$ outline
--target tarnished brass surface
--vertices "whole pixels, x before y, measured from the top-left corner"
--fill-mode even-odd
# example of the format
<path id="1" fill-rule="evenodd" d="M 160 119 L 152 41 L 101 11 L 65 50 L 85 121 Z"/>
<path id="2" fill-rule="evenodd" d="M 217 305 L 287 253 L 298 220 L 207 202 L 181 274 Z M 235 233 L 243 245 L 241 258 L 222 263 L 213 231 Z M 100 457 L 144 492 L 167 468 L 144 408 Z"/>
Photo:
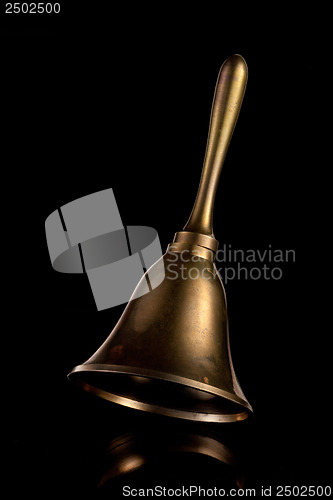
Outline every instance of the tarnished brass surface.
<path id="1" fill-rule="evenodd" d="M 88 391 L 121 405 L 164 415 L 192 420 L 216 422 L 229 422 L 246 419 L 252 409 L 241 390 L 234 372 L 230 353 L 227 310 L 224 288 L 213 261 L 217 247 L 212 228 L 212 213 L 217 184 L 228 145 L 237 119 L 245 88 L 247 76 L 246 64 L 241 56 L 236 55 L 228 59 L 221 68 L 215 93 L 206 155 L 199 190 L 191 216 L 183 231 L 178 232 L 163 257 L 165 276 L 161 284 L 148 293 L 141 294 L 142 287 L 146 287 L 146 277 L 142 278 L 116 326 L 99 350 L 82 365 L 77 366 L 69 375 L 70 379 Z M 154 280 L 161 271 L 161 259 L 148 271 L 149 279 Z"/>
<path id="2" fill-rule="evenodd" d="M 141 287 L 145 286 L 145 278 L 141 280 L 125 310 L 110 336 L 95 354 L 83 365 L 76 367 L 70 375 L 72 380 L 81 384 L 87 391 L 95 393 L 104 398 L 129 407 L 192 420 L 227 422 L 244 419 L 251 408 L 240 388 L 235 375 L 230 355 L 227 314 L 224 289 L 214 263 L 189 252 L 183 253 L 168 251 L 164 257 L 165 278 L 159 286 L 147 294 L 141 296 Z M 158 261 L 149 271 L 150 278 L 154 279 L 154 274 L 159 273 L 161 268 Z"/>

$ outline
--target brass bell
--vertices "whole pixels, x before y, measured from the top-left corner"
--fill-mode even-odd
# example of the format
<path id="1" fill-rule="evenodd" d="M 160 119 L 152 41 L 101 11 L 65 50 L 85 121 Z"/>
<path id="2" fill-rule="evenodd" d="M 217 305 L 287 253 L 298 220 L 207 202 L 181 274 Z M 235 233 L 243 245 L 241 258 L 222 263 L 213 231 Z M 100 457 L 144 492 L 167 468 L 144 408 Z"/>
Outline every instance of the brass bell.
<path id="1" fill-rule="evenodd" d="M 239 114 L 247 80 L 247 66 L 241 55 L 233 55 L 224 62 L 219 73 L 212 108 L 207 146 L 201 179 L 195 203 L 189 219 L 183 230 L 177 233 L 162 259 L 155 263 L 141 279 L 117 324 L 107 339 L 94 355 L 83 364 L 75 367 L 68 377 L 84 389 L 110 401 L 129 407 L 168 416 L 207 422 L 232 422 L 246 419 L 252 410 L 239 385 L 233 368 L 229 343 L 228 320 L 224 287 L 213 260 L 219 246 L 212 229 L 214 201 L 218 182 L 227 149 Z M 160 278 L 162 272 L 166 273 L 161 284 L 146 294 L 140 293 L 150 280 Z"/>

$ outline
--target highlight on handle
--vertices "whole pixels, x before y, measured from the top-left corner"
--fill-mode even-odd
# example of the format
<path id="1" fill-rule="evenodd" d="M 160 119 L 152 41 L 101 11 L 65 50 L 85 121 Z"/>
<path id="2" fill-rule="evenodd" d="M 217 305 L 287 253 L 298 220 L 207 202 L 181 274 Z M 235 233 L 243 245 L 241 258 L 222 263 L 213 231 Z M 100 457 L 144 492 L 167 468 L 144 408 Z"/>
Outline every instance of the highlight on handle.
<path id="1" fill-rule="evenodd" d="M 223 64 L 218 76 L 213 102 L 205 157 L 199 187 L 194 205 L 189 219 L 182 232 L 177 233 L 175 241 L 186 241 L 186 232 L 197 233 L 206 236 L 205 241 L 209 241 L 211 237 L 215 242 L 213 231 L 213 213 L 215 197 L 218 183 L 227 150 L 237 121 L 246 87 L 248 71 L 246 63 L 242 56 L 236 54 L 227 59 Z M 216 245 L 211 243 L 212 250 Z M 187 235 L 193 239 L 194 235 Z"/>

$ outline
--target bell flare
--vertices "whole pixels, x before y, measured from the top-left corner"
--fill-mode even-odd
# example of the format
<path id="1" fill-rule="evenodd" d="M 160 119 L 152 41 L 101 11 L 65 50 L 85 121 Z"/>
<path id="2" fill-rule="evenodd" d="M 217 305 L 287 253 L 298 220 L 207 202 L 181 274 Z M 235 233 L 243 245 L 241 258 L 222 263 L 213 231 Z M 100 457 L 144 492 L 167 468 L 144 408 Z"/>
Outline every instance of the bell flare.
<path id="1" fill-rule="evenodd" d="M 81 365 L 75 367 L 68 376 L 70 380 L 79 385 L 85 390 L 112 402 L 128 407 L 170 417 L 206 422 L 232 422 L 246 419 L 253 412 L 239 385 L 233 367 L 230 351 L 226 302 L 223 284 L 213 261 L 213 252 L 205 248 L 176 243 L 169 246 L 165 255 L 147 271 L 139 283 L 117 324 L 107 339 L 91 358 Z M 153 280 L 159 280 L 160 284 L 147 293 L 142 292 Z"/>

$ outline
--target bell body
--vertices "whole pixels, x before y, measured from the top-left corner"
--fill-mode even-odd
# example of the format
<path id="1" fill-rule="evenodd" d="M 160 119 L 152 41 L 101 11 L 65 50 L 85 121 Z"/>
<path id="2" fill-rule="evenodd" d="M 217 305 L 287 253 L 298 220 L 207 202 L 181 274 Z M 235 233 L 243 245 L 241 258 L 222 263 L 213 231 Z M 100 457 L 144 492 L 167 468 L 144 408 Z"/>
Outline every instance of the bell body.
<path id="1" fill-rule="evenodd" d="M 111 401 L 130 407 L 170 416 L 202 421 L 227 422 L 246 419 L 251 408 L 240 388 L 234 372 L 230 353 L 226 302 L 223 284 L 213 261 L 213 253 L 203 247 L 175 244 L 168 246 L 166 254 L 149 270 L 139 283 L 115 328 L 105 342 L 90 359 L 73 370 L 69 378 L 87 390 Z M 166 273 L 161 284 L 148 293 L 141 295 L 141 287 L 146 286 L 146 279 L 157 279 L 160 272 Z"/>
<path id="2" fill-rule="evenodd" d="M 247 67 L 243 58 L 236 54 L 225 61 L 220 70 L 214 96 L 205 158 L 197 195 L 189 220 L 183 229 L 175 235 L 174 243 L 169 246 L 165 255 L 147 272 L 138 285 L 121 318 L 106 341 L 90 359 L 73 370 L 69 378 L 87 390 L 116 403 L 133 408 L 173 417 L 212 422 L 231 422 L 245 419 L 252 410 L 241 390 L 235 375 L 230 354 L 227 310 L 223 284 L 213 262 L 218 245 L 213 232 L 213 208 L 217 186 L 223 163 L 239 113 L 247 81 Z M 161 283 L 151 290 L 150 282 Z M 147 284 L 151 291 L 146 294 Z"/>

